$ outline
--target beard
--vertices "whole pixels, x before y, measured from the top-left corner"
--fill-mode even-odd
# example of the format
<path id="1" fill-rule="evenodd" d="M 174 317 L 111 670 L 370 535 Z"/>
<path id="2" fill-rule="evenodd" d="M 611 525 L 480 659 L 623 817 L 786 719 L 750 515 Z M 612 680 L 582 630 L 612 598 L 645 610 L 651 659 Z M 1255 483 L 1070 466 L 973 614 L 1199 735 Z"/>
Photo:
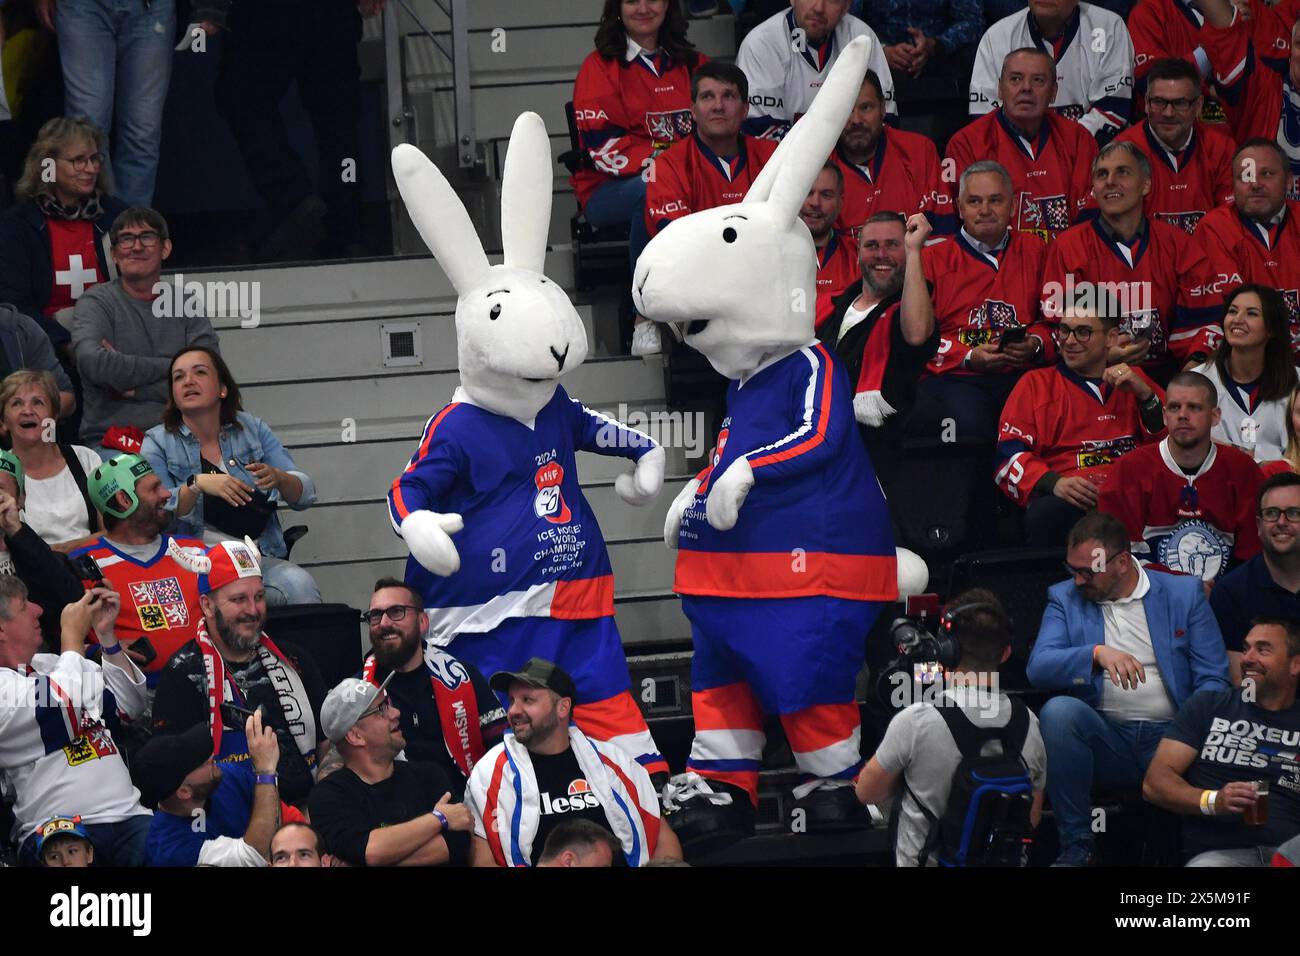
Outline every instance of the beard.
<path id="1" fill-rule="evenodd" d="M 888 298 L 900 292 L 903 286 L 904 276 L 903 270 L 898 269 L 893 272 L 888 279 L 881 280 L 869 267 L 863 271 L 863 280 L 870 289 L 878 296 L 883 299 Z"/>
<path id="2" fill-rule="evenodd" d="M 259 642 L 264 622 L 263 616 L 258 614 L 242 614 L 231 620 L 226 618 L 215 603 L 212 605 L 215 628 L 222 641 L 231 649 L 242 652 L 253 650 Z M 236 626 L 252 625 L 244 629 L 250 632 L 246 635 L 236 630 Z"/>
<path id="3" fill-rule="evenodd" d="M 389 670 L 396 670 L 410 660 L 422 641 L 422 636 L 418 631 L 408 634 L 395 627 L 389 627 L 371 635 L 371 644 L 377 664 Z M 380 642 L 376 640 L 393 634 L 401 636 L 397 643 Z"/>
<path id="4" fill-rule="evenodd" d="M 526 745 L 533 741 L 547 737 L 558 727 L 558 717 L 553 709 L 552 712 L 544 718 L 515 726 L 512 725 L 511 729 L 518 741 Z"/>

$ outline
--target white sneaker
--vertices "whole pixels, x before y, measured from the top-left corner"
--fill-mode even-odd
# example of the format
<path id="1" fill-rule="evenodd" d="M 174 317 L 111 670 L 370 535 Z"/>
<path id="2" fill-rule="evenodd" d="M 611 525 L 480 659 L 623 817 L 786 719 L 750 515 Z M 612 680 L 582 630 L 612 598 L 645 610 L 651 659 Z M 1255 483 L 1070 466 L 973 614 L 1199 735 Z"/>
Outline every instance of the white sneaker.
<path id="1" fill-rule="evenodd" d="M 656 323 L 649 320 L 637 320 L 634 326 L 631 349 L 631 355 L 641 357 L 660 354 L 662 350 L 662 343 L 660 333 Z"/>

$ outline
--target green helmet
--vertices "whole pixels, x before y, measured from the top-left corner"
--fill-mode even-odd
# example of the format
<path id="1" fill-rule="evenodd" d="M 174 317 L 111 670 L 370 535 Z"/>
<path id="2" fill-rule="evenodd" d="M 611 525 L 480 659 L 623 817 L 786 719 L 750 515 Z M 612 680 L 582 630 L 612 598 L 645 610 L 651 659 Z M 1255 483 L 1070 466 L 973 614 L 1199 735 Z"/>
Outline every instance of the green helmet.
<path id="1" fill-rule="evenodd" d="M 137 455 L 123 453 L 113 457 L 96 468 L 88 477 L 87 488 L 94 506 L 102 513 L 119 518 L 127 518 L 137 509 L 139 502 L 135 489 L 137 480 L 154 472 L 147 460 Z M 130 501 L 129 507 L 120 511 L 110 503 L 119 491 L 124 492 Z"/>
<path id="2" fill-rule="evenodd" d="M 0 450 L 0 473 L 8 473 L 14 477 L 19 495 L 24 493 L 25 485 L 24 470 L 20 460 L 13 451 Z"/>

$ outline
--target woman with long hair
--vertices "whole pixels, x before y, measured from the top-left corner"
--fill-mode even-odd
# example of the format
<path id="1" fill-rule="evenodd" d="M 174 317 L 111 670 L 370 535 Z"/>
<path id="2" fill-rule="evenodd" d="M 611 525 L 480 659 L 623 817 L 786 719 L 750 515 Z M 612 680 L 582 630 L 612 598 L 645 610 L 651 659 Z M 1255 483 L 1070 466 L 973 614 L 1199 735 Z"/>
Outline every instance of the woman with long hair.
<path id="1" fill-rule="evenodd" d="M 1300 473 L 1300 426 L 1297 421 L 1300 416 L 1300 385 L 1297 385 L 1288 398 L 1285 411 L 1285 424 L 1287 440 L 1280 459 L 1260 464 L 1266 478 L 1278 473 L 1291 472 Z"/>
<path id="2" fill-rule="evenodd" d="M 0 217 L 0 302 L 6 302 L 38 321 L 72 371 L 68 348 L 70 333 L 63 323 L 80 295 L 91 286 L 113 278 L 105 244 L 113 219 L 128 207 L 112 196 L 103 154 L 104 136 L 100 130 L 83 120 L 57 116 L 43 125 L 27 155 L 15 192 L 19 202 Z"/>
<path id="3" fill-rule="evenodd" d="M 269 605 L 320 603 L 319 588 L 309 573 L 288 561 L 286 540 L 275 512 L 281 502 L 296 510 L 304 510 L 317 501 L 314 481 L 296 465 L 272 430 L 261 420 L 243 410 L 239 389 L 223 359 L 214 349 L 193 346 L 176 354 L 170 365 L 171 393 L 163 412 L 163 422 L 147 431 L 141 452 L 173 496 L 167 506 L 175 512 L 175 534 L 202 538 L 208 546 L 224 540 L 254 539 L 262 555 L 263 580 Z"/>
<path id="4" fill-rule="evenodd" d="M 1280 458 L 1287 442 L 1287 402 L 1298 381 L 1292 353 L 1286 304 L 1278 290 L 1258 284 L 1242 284 L 1230 292 L 1225 299 L 1224 338 L 1213 359 L 1195 370 L 1209 377 L 1217 389 L 1221 419 L 1211 432 L 1213 440 L 1239 447 L 1261 462 Z"/>
<path id="5" fill-rule="evenodd" d="M 18 458 L 25 476 L 24 522 L 54 550 L 67 552 L 77 542 L 98 532 L 102 526 L 101 519 L 87 492 L 87 475 L 101 464 L 101 457 L 91 448 L 52 440 L 50 425 L 58 414 L 60 395 L 57 381 L 50 371 L 19 370 L 8 375 L 0 384 L 0 432 L 10 440 L 12 453 Z"/>
<path id="6" fill-rule="evenodd" d="M 691 96 L 691 74 L 705 59 L 686 39 L 687 25 L 678 0 L 605 0 L 595 39 L 595 50 L 584 60 L 574 85 L 573 104 L 581 148 L 579 166 L 570 179 L 578 202 L 591 226 L 599 228 L 627 223 L 629 230 L 629 255 L 632 267 L 649 239 L 644 220 L 646 184 L 654 157 L 669 145 L 690 135 L 694 127 Z M 638 320 L 633 331 L 633 354 L 656 354 L 662 349 L 656 324 Z"/>

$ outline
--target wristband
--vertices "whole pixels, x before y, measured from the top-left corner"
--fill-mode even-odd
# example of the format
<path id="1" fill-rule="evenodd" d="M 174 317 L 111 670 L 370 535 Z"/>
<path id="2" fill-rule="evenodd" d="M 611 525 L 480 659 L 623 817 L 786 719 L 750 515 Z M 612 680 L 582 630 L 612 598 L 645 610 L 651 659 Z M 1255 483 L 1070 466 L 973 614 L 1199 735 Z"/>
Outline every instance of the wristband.
<path id="1" fill-rule="evenodd" d="M 123 649 L 119 642 L 110 647 L 106 645 L 101 645 L 104 654 L 111 655 L 122 653 Z"/>
<path id="2" fill-rule="evenodd" d="M 278 772 L 270 772 L 268 773 L 256 773 L 254 778 L 255 784 L 262 784 L 278 786 Z"/>
<path id="3" fill-rule="evenodd" d="M 435 808 L 429 812 L 439 821 L 442 832 L 450 832 L 450 825 L 448 819 L 443 812 Z"/>
<path id="4" fill-rule="evenodd" d="M 1200 812 L 1204 815 L 1209 816 L 1214 815 L 1214 802 L 1217 797 L 1218 791 L 1205 789 L 1201 791 L 1200 804 Z"/>

